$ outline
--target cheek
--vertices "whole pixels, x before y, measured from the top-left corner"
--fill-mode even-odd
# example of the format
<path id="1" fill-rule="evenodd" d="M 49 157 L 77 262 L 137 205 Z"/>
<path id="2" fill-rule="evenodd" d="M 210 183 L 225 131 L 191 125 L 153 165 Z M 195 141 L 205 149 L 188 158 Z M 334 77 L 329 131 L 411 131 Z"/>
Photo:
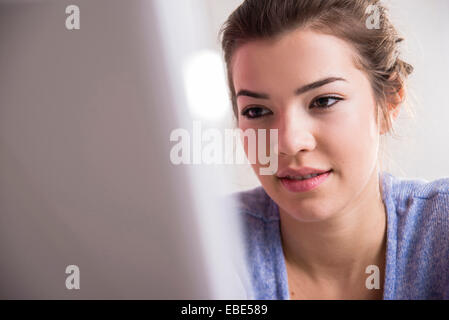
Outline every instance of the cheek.
<path id="1" fill-rule="evenodd" d="M 242 138 L 240 138 L 240 140 L 242 143 L 246 156 L 248 156 L 248 149 L 249 151 L 248 143 L 248 139 L 246 138 L 242 140 Z M 242 120 L 239 120 L 239 124 L 238 128 L 243 132 L 244 132 L 248 129 L 252 129 L 252 128 L 244 123 L 245 124 L 241 124 L 242 122 Z"/>
<path id="2" fill-rule="evenodd" d="M 373 112 L 374 106 L 366 105 L 362 103 L 355 103 L 352 107 L 348 108 L 348 112 L 341 113 L 332 120 L 332 123 L 326 123 L 326 128 L 322 129 L 326 131 L 326 136 L 327 142 L 324 143 L 329 146 L 329 155 L 335 163 L 339 170 L 356 173 L 359 175 L 365 171 L 370 169 L 377 159 L 377 155 L 379 139 L 375 117 Z"/>
<path id="3" fill-rule="evenodd" d="M 269 129 L 261 128 L 256 127 L 249 124 L 248 121 L 241 122 L 243 123 L 238 125 L 243 134 L 246 130 L 254 132 L 254 139 L 248 138 L 252 135 L 248 134 L 248 137 L 244 136 L 244 138 L 240 140 L 242 143 L 243 149 L 249 161 L 251 159 L 248 152 L 254 152 L 253 159 L 255 156 L 255 163 L 250 163 L 254 168 L 258 168 L 262 165 L 259 162 L 259 140 L 265 147 L 266 155 L 270 148 L 269 133 Z M 259 130 L 265 130 L 265 137 L 259 135 Z"/>

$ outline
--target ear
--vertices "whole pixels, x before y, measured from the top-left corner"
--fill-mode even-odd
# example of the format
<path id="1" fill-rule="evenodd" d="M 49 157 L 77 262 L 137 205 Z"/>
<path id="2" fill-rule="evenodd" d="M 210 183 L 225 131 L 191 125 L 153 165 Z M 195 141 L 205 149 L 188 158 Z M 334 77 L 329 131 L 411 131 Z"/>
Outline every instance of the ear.
<path id="1" fill-rule="evenodd" d="M 388 108 L 390 115 L 392 118 L 392 120 L 396 120 L 400 112 L 400 108 L 403 101 L 405 92 L 404 87 L 402 87 L 395 93 L 394 93 L 390 104 L 389 102 Z"/>
<path id="2" fill-rule="evenodd" d="M 395 93 L 391 94 L 390 99 L 390 101 L 387 108 L 388 108 L 388 113 L 391 120 L 391 125 L 393 125 L 393 123 L 397 118 L 399 116 L 400 110 L 401 105 L 403 101 L 405 92 L 404 87 L 402 87 Z M 381 124 L 380 134 L 382 135 L 386 133 L 389 131 L 384 121 L 382 121 Z"/>

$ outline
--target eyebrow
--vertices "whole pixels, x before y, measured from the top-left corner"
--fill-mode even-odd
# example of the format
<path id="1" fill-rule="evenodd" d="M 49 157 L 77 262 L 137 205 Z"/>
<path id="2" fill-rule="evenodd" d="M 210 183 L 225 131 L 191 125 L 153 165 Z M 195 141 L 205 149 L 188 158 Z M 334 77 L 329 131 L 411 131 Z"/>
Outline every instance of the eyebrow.
<path id="1" fill-rule="evenodd" d="M 347 81 L 346 79 L 339 77 L 328 77 L 303 86 L 295 90 L 295 95 L 300 95 L 306 92 L 317 88 L 325 85 L 332 82 L 339 81 Z M 240 96 L 246 96 L 259 99 L 270 99 L 269 95 L 264 93 L 260 93 L 249 91 L 251 90 L 242 89 L 237 93 L 236 98 Z"/>

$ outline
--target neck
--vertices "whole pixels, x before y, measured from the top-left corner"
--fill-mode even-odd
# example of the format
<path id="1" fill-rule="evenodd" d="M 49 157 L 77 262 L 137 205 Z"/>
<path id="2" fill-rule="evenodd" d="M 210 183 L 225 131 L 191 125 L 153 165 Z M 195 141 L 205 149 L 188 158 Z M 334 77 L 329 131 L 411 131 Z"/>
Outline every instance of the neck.
<path id="1" fill-rule="evenodd" d="M 368 265 L 376 265 L 382 270 L 384 266 L 386 243 L 386 211 L 381 196 L 379 185 L 378 171 L 375 170 L 366 187 L 355 201 L 341 212 L 324 221 L 314 222 L 302 222 L 295 219 L 279 208 L 281 223 L 281 234 L 286 262 L 308 274 L 312 278 L 319 279 L 323 277 L 330 279 L 340 280 L 346 282 L 366 274 L 365 270 Z"/>

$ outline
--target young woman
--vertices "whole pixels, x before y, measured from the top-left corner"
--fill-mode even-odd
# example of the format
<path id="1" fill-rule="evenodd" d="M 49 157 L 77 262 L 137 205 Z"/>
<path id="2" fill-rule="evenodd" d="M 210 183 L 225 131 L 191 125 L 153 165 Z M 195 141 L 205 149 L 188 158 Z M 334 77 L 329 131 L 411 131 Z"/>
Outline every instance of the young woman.
<path id="1" fill-rule="evenodd" d="M 261 187 L 234 194 L 245 225 L 248 263 L 255 299 L 449 299 L 449 178 L 432 181 L 399 179 L 382 170 L 379 154 L 381 136 L 390 133 L 406 96 L 406 78 L 414 69 L 400 58 L 398 45 L 401 40 L 387 16 L 387 11 L 379 1 L 346 0 L 247 0 L 229 16 L 222 30 L 222 40 L 234 113 L 240 129 L 278 129 L 278 169 L 275 175 L 259 175 L 260 162 L 251 164 L 261 183 Z"/>

